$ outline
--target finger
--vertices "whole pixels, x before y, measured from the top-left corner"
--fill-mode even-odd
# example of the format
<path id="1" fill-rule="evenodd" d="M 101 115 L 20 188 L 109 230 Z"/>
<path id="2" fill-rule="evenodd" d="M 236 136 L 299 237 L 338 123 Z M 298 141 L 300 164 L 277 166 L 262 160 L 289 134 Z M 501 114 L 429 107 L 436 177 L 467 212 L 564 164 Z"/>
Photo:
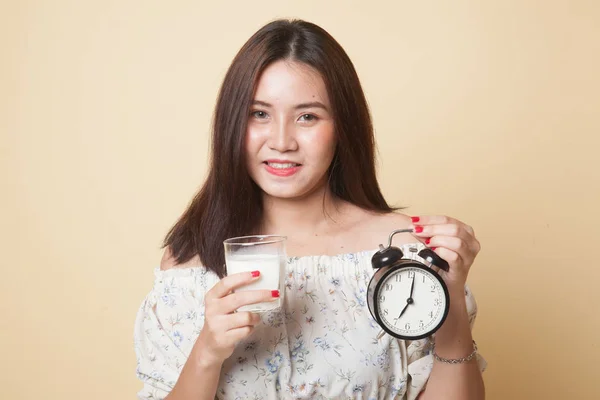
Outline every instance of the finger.
<path id="1" fill-rule="evenodd" d="M 454 266 L 455 269 L 458 265 L 463 265 L 464 262 L 460 254 L 452 250 L 442 247 L 437 247 L 434 251 L 443 259 L 449 263 L 451 270 Z"/>
<path id="2" fill-rule="evenodd" d="M 206 297 L 207 300 L 212 299 L 222 298 L 230 293 L 234 290 L 238 288 L 248 284 L 260 278 L 258 271 L 254 271 L 250 272 L 242 272 L 226 276 L 214 285 L 212 289 L 207 292 Z"/>
<path id="3" fill-rule="evenodd" d="M 227 331 L 247 326 L 253 327 L 259 324 L 261 320 L 260 315 L 255 313 L 249 312 L 240 312 L 219 316 L 223 320 L 218 322 L 220 323 L 223 331 Z"/>
<path id="4" fill-rule="evenodd" d="M 417 216 L 411 217 L 414 226 L 420 225 L 419 226 L 433 225 L 454 224 L 462 224 L 461 222 L 453 218 L 447 216 L 435 215 L 425 215 L 421 216 Z"/>
<path id="5" fill-rule="evenodd" d="M 445 236 L 437 235 L 430 238 L 426 242 L 430 247 L 437 248 L 443 248 L 454 251 L 464 257 L 468 258 L 469 254 L 471 250 L 469 246 L 463 239 L 453 236 Z"/>
<path id="6" fill-rule="evenodd" d="M 265 290 L 247 290 L 243 291 L 239 291 L 229 295 L 219 300 L 217 306 L 221 313 L 226 314 L 234 311 L 243 306 L 248 305 L 276 300 L 279 296 L 279 291 Z"/>
<path id="7" fill-rule="evenodd" d="M 464 227 L 466 231 L 470 233 L 471 236 L 475 237 L 474 229 L 469 225 L 466 225 L 465 223 Z"/>
<path id="8" fill-rule="evenodd" d="M 226 332 L 225 335 L 226 339 L 231 343 L 236 344 L 247 337 L 253 332 L 254 328 L 255 327 L 248 326 L 244 326 L 244 327 L 233 329 Z"/>
<path id="9" fill-rule="evenodd" d="M 438 225 L 429 225 L 423 226 L 419 225 L 415 226 L 414 234 L 418 237 L 431 237 L 439 235 L 442 236 L 450 236 L 462 238 L 464 240 L 468 241 L 472 239 L 471 235 L 468 233 L 462 224 L 442 224 Z"/>
<path id="10" fill-rule="evenodd" d="M 464 256 L 468 254 L 468 259 L 475 258 L 481 249 L 479 241 L 467 233 L 466 235 L 457 236 L 435 235 L 431 237 L 424 238 L 420 238 L 424 243 L 430 247 L 444 247 L 460 253 Z"/>

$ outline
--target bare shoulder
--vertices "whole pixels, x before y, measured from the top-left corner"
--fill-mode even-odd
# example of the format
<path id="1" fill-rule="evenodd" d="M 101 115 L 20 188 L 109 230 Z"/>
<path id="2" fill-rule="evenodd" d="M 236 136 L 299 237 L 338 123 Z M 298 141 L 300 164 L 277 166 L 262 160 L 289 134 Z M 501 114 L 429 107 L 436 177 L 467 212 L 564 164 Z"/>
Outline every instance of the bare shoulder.
<path id="1" fill-rule="evenodd" d="M 380 213 L 359 209 L 354 211 L 356 216 L 356 223 L 347 231 L 348 237 L 355 238 L 356 242 L 354 247 L 371 249 L 376 248 L 381 244 L 386 243 L 390 233 L 395 230 L 400 229 L 406 229 L 412 227 L 412 221 L 410 216 L 399 212 Z M 394 238 L 394 243 L 399 244 L 415 242 L 416 238 L 409 233 L 398 234 Z"/>
<path id="2" fill-rule="evenodd" d="M 392 231 L 398 229 L 404 229 L 409 228 L 412 224 L 411 217 L 405 214 L 397 212 L 384 213 L 384 214 L 365 211 L 366 215 L 364 221 L 363 228 L 373 234 L 388 234 Z"/>
<path id="3" fill-rule="evenodd" d="M 181 268 L 197 266 L 202 265 L 198 256 L 196 256 L 184 263 L 178 264 L 172 253 L 170 247 L 167 247 L 164 252 L 160 265 L 160 270 L 168 270 L 174 268 Z"/>

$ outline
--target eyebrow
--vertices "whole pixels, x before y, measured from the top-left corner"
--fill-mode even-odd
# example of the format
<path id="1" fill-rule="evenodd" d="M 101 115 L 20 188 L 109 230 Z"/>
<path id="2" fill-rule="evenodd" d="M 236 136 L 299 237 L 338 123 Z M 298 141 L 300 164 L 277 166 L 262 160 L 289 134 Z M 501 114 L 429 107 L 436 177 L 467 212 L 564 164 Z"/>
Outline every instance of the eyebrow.
<path id="1" fill-rule="evenodd" d="M 297 110 L 299 109 L 312 108 L 320 108 L 326 111 L 329 111 L 327 107 L 322 103 L 317 101 L 313 102 L 310 102 L 298 104 L 293 108 Z M 258 105 L 266 107 L 273 107 L 271 104 L 260 100 L 254 100 L 252 104 L 254 105 Z"/>

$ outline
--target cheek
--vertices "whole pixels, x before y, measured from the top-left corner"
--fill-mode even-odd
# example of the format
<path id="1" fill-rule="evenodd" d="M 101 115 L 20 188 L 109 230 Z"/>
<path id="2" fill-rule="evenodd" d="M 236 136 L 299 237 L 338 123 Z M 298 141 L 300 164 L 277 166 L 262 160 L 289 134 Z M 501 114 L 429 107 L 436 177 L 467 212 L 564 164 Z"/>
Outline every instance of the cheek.
<path id="1" fill-rule="evenodd" d="M 255 128 L 249 127 L 246 133 L 245 138 L 245 147 L 248 157 L 250 158 L 256 155 L 264 141 L 263 135 L 264 136 L 260 130 Z"/>
<path id="2" fill-rule="evenodd" d="M 329 129 L 324 129 L 313 132 L 307 139 L 305 146 L 310 149 L 310 153 L 319 158 L 324 163 L 329 164 L 333 158 L 336 146 L 335 134 L 333 128 L 327 128 Z"/>

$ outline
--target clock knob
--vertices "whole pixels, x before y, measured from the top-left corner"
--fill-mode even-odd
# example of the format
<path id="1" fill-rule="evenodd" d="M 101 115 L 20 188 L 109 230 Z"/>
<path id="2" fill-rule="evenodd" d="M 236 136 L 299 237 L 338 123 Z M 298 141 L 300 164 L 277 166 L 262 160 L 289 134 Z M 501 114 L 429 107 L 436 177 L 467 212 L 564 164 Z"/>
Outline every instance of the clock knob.
<path id="1" fill-rule="evenodd" d="M 449 264 L 432 250 L 429 248 L 425 248 L 418 253 L 419 256 L 439 268 L 445 271 L 449 271 Z"/>
<path id="2" fill-rule="evenodd" d="M 391 246 L 384 249 L 381 245 L 381 249 L 373 255 L 371 262 L 374 269 L 378 269 L 383 267 L 390 266 L 401 260 L 403 257 L 403 252 L 399 248 Z"/>

